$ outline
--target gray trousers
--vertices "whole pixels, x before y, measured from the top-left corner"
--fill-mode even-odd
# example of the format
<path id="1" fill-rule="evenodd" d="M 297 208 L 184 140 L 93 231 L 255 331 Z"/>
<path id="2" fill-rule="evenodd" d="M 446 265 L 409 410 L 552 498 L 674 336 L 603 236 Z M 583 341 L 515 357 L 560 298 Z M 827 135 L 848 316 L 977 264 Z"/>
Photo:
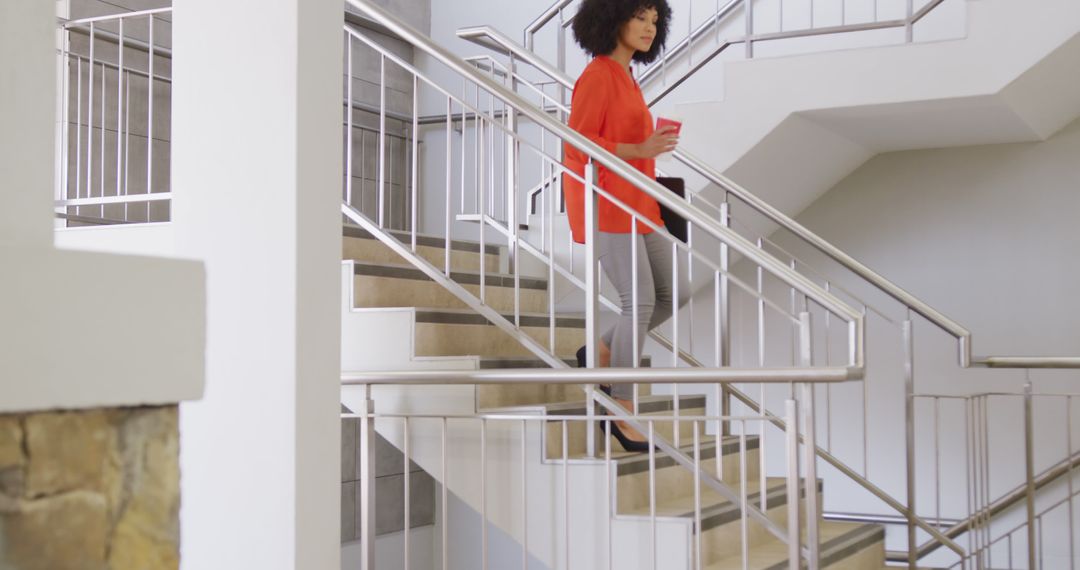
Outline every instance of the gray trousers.
<path id="1" fill-rule="evenodd" d="M 618 292 L 622 313 L 614 326 L 602 335 L 603 340 L 611 349 L 611 367 L 634 367 L 634 350 L 640 355 L 646 334 L 672 316 L 674 306 L 683 306 L 692 296 L 685 257 L 680 256 L 678 271 L 678 304 L 673 306 L 673 256 L 672 241 L 666 231 L 633 236 L 628 233 L 598 232 L 597 253 L 603 270 Z M 629 384 L 613 385 L 612 397 L 627 400 L 632 398 L 633 386 Z M 632 258 L 632 239 L 637 239 L 637 306 L 635 311 L 633 293 L 634 276 Z M 634 337 L 635 312 L 637 321 L 637 338 Z"/>

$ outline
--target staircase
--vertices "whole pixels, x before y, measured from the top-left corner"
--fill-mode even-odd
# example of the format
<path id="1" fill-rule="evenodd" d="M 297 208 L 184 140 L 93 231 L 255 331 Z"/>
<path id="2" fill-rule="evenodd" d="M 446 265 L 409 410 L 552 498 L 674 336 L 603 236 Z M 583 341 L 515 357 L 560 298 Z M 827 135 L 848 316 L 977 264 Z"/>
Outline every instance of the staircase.
<path id="1" fill-rule="evenodd" d="M 476 425 L 450 426 L 448 438 L 457 442 L 444 475 L 438 425 L 416 419 L 409 428 L 411 458 L 475 511 L 521 503 L 519 460 L 530 489 L 543 489 L 524 525 L 512 509 L 490 510 L 486 516 L 546 566 L 560 569 L 568 556 L 572 567 L 605 567 L 609 555 L 616 568 L 693 568 L 699 552 L 704 569 L 743 568 L 744 553 L 753 569 L 786 567 L 788 547 L 753 520 L 744 519 L 737 504 L 694 480 L 694 475 L 663 453 L 625 453 L 613 437 L 606 446 L 602 427 L 597 427 L 599 458 L 587 455 L 587 423 L 560 419 L 587 416 L 585 395 L 578 385 L 476 385 L 453 387 L 375 388 L 376 413 L 383 417 L 407 413 L 481 418 L 489 414 L 486 438 L 490 443 L 485 451 L 491 471 L 506 463 L 513 475 L 505 479 L 490 477 L 481 490 L 476 465 L 464 458 L 478 458 Z M 365 326 L 385 330 L 374 322 L 397 312 L 412 319 L 411 355 L 392 369 L 445 367 L 449 363 L 475 369 L 545 367 L 499 328 L 472 313 L 462 302 L 371 234 L 346 225 L 343 240 L 343 274 L 346 320 L 365 320 Z M 789 496 L 785 477 L 762 477 L 758 435 L 716 437 L 701 430 L 704 422 L 679 421 L 679 440 L 693 442 L 698 427 L 698 446 L 682 445 L 681 450 L 699 461 L 701 468 L 740 490 L 778 524 L 786 527 Z M 822 568 L 884 568 L 884 531 L 879 525 L 820 521 Z M 675 409 L 686 418 L 706 415 L 705 395 L 654 395 L 645 393 L 639 398 L 639 416 L 670 418 Z M 454 280 L 467 287 L 478 287 L 480 244 L 456 240 L 450 245 Z M 541 278 L 522 279 L 522 328 L 529 330 L 529 319 L 547 319 L 547 283 Z M 559 315 L 559 353 L 569 365 L 576 365 L 572 353 L 583 341 L 583 318 Z M 487 274 L 486 295 L 494 308 L 512 311 L 512 288 L 506 287 L 509 275 Z M 418 236 L 420 255 L 439 264 L 446 258 L 441 237 Z M 402 449 L 406 448 L 402 426 L 390 418 L 376 420 L 378 432 Z M 344 405 L 361 410 L 364 398 L 356 389 L 343 390 Z M 655 434 L 674 440 L 676 422 L 655 421 Z M 565 522 L 571 524 L 569 549 L 549 530 Z M 504 248 L 485 246 L 486 265 L 498 268 Z M 349 357 L 363 359 L 364 347 L 346 345 Z M 537 420 L 526 422 L 497 420 L 501 416 L 533 416 Z M 516 439 L 518 428 L 528 431 L 525 440 Z M 606 504 L 604 487 L 609 485 L 611 505 Z M 799 498 L 805 498 L 805 481 L 799 487 Z M 568 488 L 572 499 L 559 502 Z M 825 492 L 819 480 L 815 492 Z M 533 333 L 542 340 L 546 330 Z"/>

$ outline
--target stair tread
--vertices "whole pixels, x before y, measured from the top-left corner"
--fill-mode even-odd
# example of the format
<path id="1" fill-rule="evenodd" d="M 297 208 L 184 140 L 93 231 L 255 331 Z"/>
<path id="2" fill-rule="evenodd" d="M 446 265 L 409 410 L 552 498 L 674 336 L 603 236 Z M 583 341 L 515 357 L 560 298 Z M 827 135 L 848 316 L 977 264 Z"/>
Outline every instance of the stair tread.
<path id="1" fill-rule="evenodd" d="M 491 325 L 487 318 L 471 309 L 432 308 L 416 307 L 417 322 L 441 324 L 462 324 Z M 529 327 L 547 327 L 550 321 L 550 315 L 545 313 L 531 313 L 521 312 L 520 317 L 522 326 Z M 585 321 L 583 317 L 563 315 L 557 313 L 555 317 L 556 327 L 569 328 L 585 328 Z M 501 315 L 512 322 L 514 321 L 513 313 Z"/>
<path id="2" fill-rule="evenodd" d="M 688 518 L 695 516 L 694 507 L 695 497 L 691 491 L 689 494 L 666 498 L 658 499 L 656 508 L 657 516 Z M 738 509 L 735 505 L 717 491 L 703 484 L 701 490 L 701 507 L 703 519 L 727 510 Z M 766 479 L 767 496 L 786 491 L 786 479 L 778 477 Z M 747 481 L 747 494 L 753 504 L 759 505 L 760 480 L 756 479 Z M 650 507 L 647 505 L 618 513 L 621 515 L 650 517 Z M 734 483 L 733 490 L 738 494 L 739 486 Z M 770 496 L 768 500 L 770 508 L 774 502 Z"/>
<path id="3" fill-rule="evenodd" d="M 482 357 L 480 360 L 480 369 L 509 369 L 532 368 L 547 368 L 548 366 L 546 362 L 538 358 L 522 357 Z M 571 356 L 559 357 L 570 367 L 577 367 L 577 362 L 576 357 Z M 646 355 L 642 357 L 642 367 L 649 367 L 651 364 L 651 356 Z"/>
<path id="4" fill-rule="evenodd" d="M 368 232 L 359 226 L 351 224 L 343 224 L 343 237 L 363 239 L 377 239 Z M 451 250 L 480 253 L 480 242 L 456 239 L 451 239 Z M 420 246 L 443 248 L 445 245 L 445 236 L 437 236 L 425 234 L 417 234 L 417 242 Z M 411 243 L 411 233 L 402 231 L 390 230 L 387 232 L 404 243 Z M 500 245 L 484 244 L 486 253 L 490 255 L 497 255 L 500 250 Z"/>
<path id="5" fill-rule="evenodd" d="M 356 261 L 354 265 L 354 274 L 358 276 L 370 276 L 431 281 L 426 273 L 412 265 L 406 264 L 375 263 Z M 493 287 L 514 287 L 514 275 L 485 272 L 485 285 Z M 479 285 L 481 272 L 477 271 L 461 270 L 452 270 L 450 279 L 462 284 Z M 547 290 L 547 279 L 521 276 L 519 280 L 521 288 L 532 290 Z"/>
<path id="6" fill-rule="evenodd" d="M 648 469 L 648 454 L 643 452 L 630 452 L 623 450 L 616 440 L 612 436 L 611 457 L 617 467 L 617 474 L 621 476 L 634 474 Z M 703 440 L 700 444 L 701 456 L 702 460 L 712 459 L 715 455 L 715 440 L 710 437 L 708 441 Z M 661 469 L 675 465 L 669 460 L 666 452 L 657 450 L 655 457 L 657 469 Z M 604 451 L 602 441 L 598 443 L 598 458 L 593 458 L 584 453 L 577 453 L 569 455 L 568 460 L 577 460 L 602 459 Z M 730 436 L 725 438 L 723 445 L 725 454 L 738 451 L 738 436 Z M 693 445 L 682 445 L 678 449 L 688 456 L 693 457 Z M 757 449 L 756 436 L 748 439 L 748 450 Z M 556 460 L 561 461 L 561 457 Z"/>
<path id="7" fill-rule="evenodd" d="M 736 503 L 731 501 L 710 487 L 703 485 L 701 491 L 701 529 L 705 531 L 741 520 L 740 511 Z M 657 516 L 691 519 L 695 517 L 694 505 L 695 499 L 691 489 L 687 494 L 659 499 L 657 503 Z M 766 483 L 766 510 L 783 507 L 788 504 L 787 483 L 785 478 L 767 478 Z M 747 481 L 747 496 L 749 501 L 760 508 L 760 481 L 755 478 Z M 650 518 L 650 508 L 646 505 L 620 512 L 619 516 Z M 799 492 L 800 498 L 805 497 L 805 485 L 801 481 Z M 732 488 L 736 493 L 740 493 L 740 487 L 733 483 Z M 820 480 L 818 486 L 819 493 L 823 486 Z"/>
<path id="8" fill-rule="evenodd" d="M 861 550 L 877 541 L 884 541 L 884 530 L 880 525 L 824 521 L 819 526 L 821 541 L 821 566 L 825 567 Z M 766 540 L 753 546 L 749 551 L 747 568 L 755 570 L 787 570 L 788 546 L 775 537 L 769 536 Z M 706 565 L 705 570 L 740 570 L 744 568 L 741 552 L 737 553 Z"/>
<path id="9" fill-rule="evenodd" d="M 638 400 L 639 412 L 646 414 L 656 414 L 660 412 L 673 410 L 673 395 L 656 395 L 640 396 Z M 586 411 L 583 391 L 583 399 L 579 401 L 563 402 L 555 402 L 548 404 L 541 404 L 549 414 L 558 415 L 584 415 Z M 703 409 L 706 399 L 704 395 L 688 394 L 690 395 L 680 395 L 679 399 L 680 405 L 680 410 L 697 409 Z M 600 409 L 598 404 L 596 413 L 600 414 Z"/>

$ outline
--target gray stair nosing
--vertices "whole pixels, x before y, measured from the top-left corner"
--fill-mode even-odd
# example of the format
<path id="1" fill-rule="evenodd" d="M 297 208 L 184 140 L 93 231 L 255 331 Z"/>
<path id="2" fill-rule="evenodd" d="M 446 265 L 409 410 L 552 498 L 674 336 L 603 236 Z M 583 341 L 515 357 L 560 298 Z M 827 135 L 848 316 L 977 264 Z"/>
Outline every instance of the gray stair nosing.
<path id="1" fill-rule="evenodd" d="M 644 396 L 639 399 L 638 409 L 640 413 L 654 413 L 674 410 L 674 400 L 667 396 L 655 395 L 653 396 Z M 557 415 L 574 416 L 585 416 L 587 412 L 584 401 L 559 403 L 552 405 L 547 408 L 548 413 L 553 413 Z M 684 395 L 679 398 L 681 408 L 691 409 L 704 407 L 706 396 L 702 395 Z M 599 407 L 596 413 L 600 413 Z"/>
<path id="2" fill-rule="evenodd" d="M 498 358 L 494 357 L 492 358 L 480 358 L 480 367 L 483 369 L 496 369 L 503 368 L 507 369 L 524 368 L 545 368 L 549 367 L 547 363 L 537 358 L 521 357 L 514 357 Z M 560 359 L 573 368 L 577 368 L 577 360 L 573 356 Z M 643 355 L 641 367 L 650 367 L 651 363 L 652 357 L 648 355 Z M 499 364 L 513 364 L 515 366 L 499 366 Z"/>
<path id="3" fill-rule="evenodd" d="M 642 453 L 637 455 L 621 458 L 617 461 L 617 477 L 628 476 L 649 471 L 648 453 Z M 679 464 L 670 456 L 665 453 L 655 455 L 654 463 L 657 469 L 674 467 Z M 740 447 L 738 438 L 730 438 L 722 443 L 721 455 L 730 455 L 738 452 Z M 715 443 L 711 445 L 701 447 L 701 460 L 716 458 Z M 757 437 L 747 437 L 747 451 L 757 450 L 759 446 L 759 441 Z M 681 450 L 685 453 L 685 448 Z"/>
<path id="4" fill-rule="evenodd" d="M 478 313 L 436 308 L 416 308 L 416 318 L 418 323 L 437 324 L 480 325 L 489 325 L 494 327 L 486 317 Z M 550 316 L 534 314 L 521 314 L 520 319 L 521 327 L 548 327 L 550 323 Z M 585 328 L 585 319 L 578 317 L 555 316 L 555 324 L 556 328 L 568 328 L 581 329 Z M 510 322 L 514 322 L 514 315 L 503 315 Z"/>
<path id="5" fill-rule="evenodd" d="M 821 566 L 824 567 L 833 564 L 862 550 L 880 540 L 884 541 L 885 533 L 884 528 L 879 525 L 866 524 L 852 530 L 828 541 L 821 545 Z M 784 561 L 768 567 L 762 570 L 784 570 L 788 569 L 788 562 Z M 843 544 L 850 541 L 850 544 Z"/>
<path id="6" fill-rule="evenodd" d="M 451 250 L 473 253 L 480 253 L 480 243 L 460 240 L 451 240 Z M 343 237 L 366 239 L 376 239 L 373 235 L 359 227 L 345 224 L 343 228 Z M 417 235 L 417 245 L 421 246 L 441 248 L 445 247 L 445 238 L 426 235 Z M 411 243 L 411 233 L 393 230 L 386 232 L 405 243 Z M 497 245 L 485 244 L 485 252 L 490 255 L 498 255 L 501 247 Z"/>
<path id="7" fill-rule="evenodd" d="M 431 282 L 432 280 L 421 270 L 409 265 L 395 265 L 354 262 L 354 275 L 418 280 Z M 471 285 L 480 285 L 480 272 L 456 271 L 451 272 L 450 278 L 457 283 Z M 499 274 L 486 274 L 485 279 L 485 285 L 495 287 L 514 287 L 514 276 Z M 520 277 L 519 282 L 521 289 L 547 291 L 547 284 L 546 280 L 530 277 Z"/>
<path id="8" fill-rule="evenodd" d="M 703 506 L 701 510 L 701 523 L 700 532 L 706 532 L 741 519 L 740 511 L 736 504 L 729 501 L 724 502 Z M 788 505 L 788 499 L 786 483 L 781 483 L 766 489 L 765 511 Z M 681 513 L 664 515 L 665 518 L 674 519 L 691 519 L 695 517 L 694 510 Z M 756 506 L 760 504 L 761 491 L 753 492 L 747 495 L 747 501 Z M 804 499 L 806 494 L 806 486 L 804 481 L 800 481 L 799 492 L 799 500 Z M 619 517 L 630 519 L 645 516 L 638 514 L 618 514 Z M 823 489 L 823 482 L 819 480 L 817 485 L 820 493 Z"/>
<path id="9" fill-rule="evenodd" d="M 701 532 L 705 532 L 740 519 L 739 509 L 734 503 L 727 502 L 709 507 L 707 515 L 704 508 L 702 516 Z M 786 484 L 781 484 L 767 489 L 765 499 L 765 511 L 788 505 L 788 498 Z M 760 504 L 760 491 L 748 495 L 748 501 L 756 505 Z M 799 495 L 800 500 L 806 498 L 806 488 L 805 481 L 800 480 Z M 819 493 L 823 491 L 823 483 L 820 479 L 817 484 Z M 682 516 L 693 517 L 695 513 L 689 512 Z"/>

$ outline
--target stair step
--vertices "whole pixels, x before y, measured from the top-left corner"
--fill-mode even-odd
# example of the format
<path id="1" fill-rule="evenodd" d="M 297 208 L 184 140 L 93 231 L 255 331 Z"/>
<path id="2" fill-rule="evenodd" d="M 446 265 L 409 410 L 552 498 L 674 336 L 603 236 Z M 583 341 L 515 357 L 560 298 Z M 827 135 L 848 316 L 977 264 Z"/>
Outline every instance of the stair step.
<path id="1" fill-rule="evenodd" d="M 821 542 L 821 567 L 840 569 L 881 568 L 885 567 L 884 558 L 884 530 L 880 525 L 833 522 L 825 521 L 820 524 Z M 771 535 L 768 539 L 750 549 L 748 563 L 745 567 L 754 570 L 788 570 L 787 545 Z M 738 553 L 718 560 L 706 566 L 706 570 L 743 570 L 742 554 Z"/>
<path id="2" fill-rule="evenodd" d="M 705 532 L 717 527 L 740 520 L 740 510 L 737 504 L 728 500 L 718 492 L 703 484 L 701 491 L 701 530 Z M 693 519 L 695 515 L 694 508 L 694 495 L 689 494 L 657 502 L 657 516 Z M 767 510 L 787 506 L 788 502 L 786 485 L 787 481 L 783 478 L 767 478 L 766 483 L 765 506 Z M 760 507 L 761 497 L 759 480 L 755 479 L 747 481 L 747 491 L 748 499 L 753 505 Z M 650 517 L 650 509 L 648 505 L 618 514 L 622 516 Z M 805 497 L 805 484 L 800 483 L 800 499 Z M 732 487 L 738 494 L 740 485 L 733 482 Z M 819 493 L 823 488 L 823 482 L 819 481 L 818 486 Z"/>
<path id="3" fill-rule="evenodd" d="M 525 357 L 517 358 L 510 357 L 506 358 L 484 358 L 480 360 L 480 369 L 514 369 L 547 368 L 547 363 L 539 359 Z M 568 357 L 560 359 L 570 367 L 577 368 L 577 361 L 576 357 Z M 651 367 L 652 357 L 646 354 L 642 359 L 641 367 Z"/>
<path id="4" fill-rule="evenodd" d="M 632 513 L 644 508 L 646 513 L 650 503 L 650 478 L 648 454 L 637 454 L 636 457 L 621 460 L 617 466 L 617 513 Z M 665 453 L 657 451 L 655 459 L 656 498 L 658 502 L 675 501 L 687 501 L 692 504 L 694 489 L 694 474 Z M 737 485 L 741 479 L 739 438 L 728 436 L 721 443 L 722 481 L 731 486 Z M 759 446 L 756 438 L 747 438 L 747 470 L 745 475 L 749 485 L 759 480 Z M 717 470 L 716 439 L 711 438 L 702 441 L 700 463 L 704 472 L 716 475 Z M 692 460 L 693 450 L 691 445 L 684 445 L 679 449 Z M 692 439 L 684 436 L 683 443 Z"/>
<path id="5" fill-rule="evenodd" d="M 673 397 L 666 395 L 639 396 L 639 410 L 642 415 L 673 416 Z M 572 457 L 585 457 L 587 446 L 587 423 L 580 421 L 568 422 L 568 459 Z M 561 461 L 563 455 L 562 446 L 562 422 L 558 420 L 549 421 L 545 431 L 546 445 L 546 460 Z M 549 415 L 586 416 L 587 412 L 584 401 L 580 400 L 546 406 Z M 680 396 L 680 413 L 688 415 L 702 415 L 705 410 L 705 397 L 698 395 Z M 654 423 L 655 434 L 672 442 L 675 428 L 672 421 L 664 421 Z M 601 456 L 604 452 L 604 423 L 597 420 L 597 453 Z M 689 441 L 692 436 L 693 422 L 680 422 L 679 426 L 683 441 Z M 613 436 L 610 441 L 612 453 L 624 450 Z M 637 452 L 636 456 L 647 458 L 647 454 Z M 576 386 L 580 393 L 581 387 Z M 598 419 L 604 418 L 598 415 Z"/>
<path id="6" fill-rule="evenodd" d="M 701 515 L 700 536 L 703 561 L 720 560 L 732 552 L 741 550 L 743 532 L 741 511 L 737 502 L 730 501 L 718 492 L 703 484 L 701 490 Z M 786 528 L 789 501 L 786 478 L 770 478 L 766 480 L 765 506 L 764 510 L 767 517 L 782 528 Z M 690 493 L 673 497 L 667 497 L 658 492 L 657 517 L 685 519 L 692 522 L 695 516 L 692 483 Z M 774 537 L 765 527 L 753 519 L 747 519 L 747 542 L 751 547 L 765 543 Z M 749 502 L 757 508 L 761 507 L 760 481 L 756 478 L 746 480 L 746 491 Z M 646 502 L 631 511 L 619 514 L 620 518 L 636 518 L 646 520 L 650 519 L 650 507 Z M 740 493 L 740 482 L 725 480 L 736 494 Z M 806 488 L 805 482 L 800 482 L 799 499 L 805 498 Z M 823 483 L 819 481 L 816 488 L 820 498 L 822 493 Z"/>
<path id="7" fill-rule="evenodd" d="M 354 267 L 354 301 L 357 307 L 395 307 L 421 305 L 425 308 L 467 310 L 467 305 L 443 286 L 430 279 L 424 272 L 411 265 L 401 264 L 355 262 Z M 486 303 L 499 311 L 512 312 L 515 304 L 513 276 L 488 273 L 485 277 Z M 532 278 L 520 278 L 519 302 L 520 310 L 540 315 L 548 306 L 547 280 Z M 451 278 L 475 296 L 480 297 L 480 273 L 472 271 L 452 271 Z"/>
<path id="8" fill-rule="evenodd" d="M 484 325 L 493 326 L 486 317 L 469 309 L 440 309 L 418 308 L 416 312 L 417 323 L 472 325 Z M 550 315 L 542 313 L 531 313 L 521 312 L 520 317 L 520 327 L 542 328 L 546 329 L 550 324 Z M 585 321 L 583 317 L 555 314 L 555 326 L 559 328 L 576 329 L 585 329 Z M 503 313 L 503 317 L 513 322 L 515 315 Z"/>
<path id="9" fill-rule="evenodd" d="M 468 309 L 424 309 L 416 309 L 416 331 L 415 348 L 417 356 L 449 356 L 472 355 L 501 358 L 535 358 L 534 354 L 523 346 L 517 339 L 489 322 L 485 317 Z M 553 353 L 563 355 L 573 354 L 585 341 L 584 318 L 556 315 L 555 342 Z M 522 313 L 521 318 L 522 332 L 547 349 L 549 341 L 548 316 L 540 313 Z M 513 317 L 509 314 L 508 319 L 513 323 Z"/>
<path id="10" fill-rule="evenodd" d="M 377 264 L 407 264 L 407 261 L 386 245 L 358 227 L 345 225 L 343 229 L 342 259 Z M 481 266 L 480 245 L 475 243 L 455 240 L 451 245 L 451 271 L 479 271 Z M 437 267 L 445 267 L 445 241 L 441 238 L 426 236 L 418 236 L 417 254 Z M 486 254 L 484 262 L 485 270 L 497 270 L 500 266 L 499 246 L 485 245 Z M 390 232 L 405 243 L 410 243 L 408 234 L 397 232 Z"/>
<path id="11" fill-rule="evenodd" d="M 365 275 L 430 281 L 429 277 L 422 271 L 414 266 L 406 264 L 374 264 L 358 262 L 354 266 L 356 275 Z M 486 272 L 485 277 L 485 284 L 492 287 L 514 287 L 514 275 Z M 454 281 L 460 284 L 480 285 L 480 272 L 476 271 L 452 270 L 450 277 Z M 520 288 L 542 291 L 547 291 L 547 280 L 531 277 L 520 277 Z"/>
<path id="12" fill-rule="evenodd" d="M 361 227 L 351 224 L 343 224 L 343 237 L 375 240 L 374 236 Z M 423 234 L 417 234 L 417 246 L 444 248 L 445 244 L 445 237 Z M 451 250 L 475 253 L 479 253 L 481 249 L 480 243 L 464 240 L 451 239 Z M 388 233 L 404 243 L 411 243 L 411 234 L 405 231 L 389 230 Z M 501 246 L 489 243 L 484 245 L 485 251 L 491 255 L 498 255 Z"/>

